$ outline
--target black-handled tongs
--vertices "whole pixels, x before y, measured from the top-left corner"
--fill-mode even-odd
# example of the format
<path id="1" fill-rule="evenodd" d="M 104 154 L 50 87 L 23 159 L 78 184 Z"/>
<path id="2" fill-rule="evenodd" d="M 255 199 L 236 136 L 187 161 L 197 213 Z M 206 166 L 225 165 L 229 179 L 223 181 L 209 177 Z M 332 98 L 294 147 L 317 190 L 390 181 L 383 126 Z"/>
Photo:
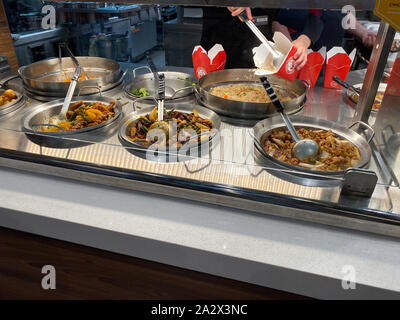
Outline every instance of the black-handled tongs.
<path id="1" fill-rule="evenodd" d="M 337 83 L 343 87 L 352 91 L 358 95 L 362 92 L 361 91 L 360 89 L 353 86 L 339 78 L 337 75 L 336 75 L 331 78 Z"/>
<path id="2" fill-rule="evenodd" d="M 158 95 L 157 99 L 158 103 L 158 121 L 163 121 L 164 110 L 165 90 L 165 76 L 163 73 L 159 73 L 161 74 L 158 74 Z"/>
<path id="3" fill-rule="evenodd" d="M 358 96 L 360 96 L 361 92 L 361 89 L 359 88 L 357 88 L 349 84 L 341 79 L 336 75 L 332 77 L 333 80 L 340 85 L 345 88 L 350 90 Z M 382 103 L 382 100 L 378 98 L 375 98 L 375 101 L 379 103 Z"/>

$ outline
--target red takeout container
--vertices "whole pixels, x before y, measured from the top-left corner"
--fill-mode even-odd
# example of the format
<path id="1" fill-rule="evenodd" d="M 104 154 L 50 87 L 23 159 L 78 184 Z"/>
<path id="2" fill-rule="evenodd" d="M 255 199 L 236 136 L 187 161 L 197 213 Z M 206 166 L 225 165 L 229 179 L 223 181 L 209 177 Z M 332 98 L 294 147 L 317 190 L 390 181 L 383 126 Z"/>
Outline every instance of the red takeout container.
<path id="1" fill-rule="evenodd" d="M 221 44 L 215 44 L 208 52 L 201 46 L 196 46 L 193 51 L 192 55 L 192 59 L 194 71 L 196 78 L 199 79 L 203 76 L 209 73 L 219 70 L 223 70 L 225 66 L 227 56 Z"/>
<path id="2" fill-rule="evenodd" d="M 356 49 L 355 48 L 349 56 L 342 47 L 334 47 L 327 52 L 325 66 L 324 83 L 324 87 L 327 88 L 341 89 L 341 86 L 335 82 L 332 78 L 336 75 L 345 82 L 346 78 L 350 69 L 356 53 Z"/>
<path id="3" fill-rule="evenodd" d="M 400 58 L 396 58 L 389 76 L 386 81 L 387 83 L 387 88 L 385 94 L 386 94 L 394 96 L 400 96 Z"/>
<path id="4" fill-rule="evenodd" d="M 298 72 L 294 67 L 294 56 L 297 50 L 292 44 L 290 40 L 286 36 L 280 32 L 275 32 L 273 39 L 274 42 L 270 44 L 277 50 L 281 52 L 285 55 L 285 59 L 281 65 L 277 67 L 278 71 L 269 73 L 286 79 L 292 81 L 296 79 Z M 266 46 L 262 43 L 260 46 L 253 48 L 253 52 L 254 56 L 253 59 L 256 67 L 262 70 L 270 53 Z M 264 71 L 259 71 L 261 72 L 256 72 L 256 74 L 260 74 Z"/>
<path id="5" fill-rule="evenodd" d="M 325 60 L 326 54 L 326 47 L 322 47 L 318 52 L 314 52 L 313 50 L 309 49 L 308 51 L 307 62 L 305 66 L 299 71 L 298 78 L 300 80 L 306 81 L 311 87 L 314 87 L 316 83 L 323 66 Z"/>

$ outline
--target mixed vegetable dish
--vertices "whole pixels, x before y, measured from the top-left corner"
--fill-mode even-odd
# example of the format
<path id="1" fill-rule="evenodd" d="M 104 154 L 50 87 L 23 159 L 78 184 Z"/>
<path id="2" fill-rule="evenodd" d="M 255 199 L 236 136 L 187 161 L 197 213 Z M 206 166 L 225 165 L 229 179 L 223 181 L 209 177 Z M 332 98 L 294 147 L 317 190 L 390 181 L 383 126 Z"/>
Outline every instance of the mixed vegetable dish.
<path id="1" fill-rule="evenodd" d="M 67 113 L 67 120 L 63 121 L 59 121 L 57 117 L 52 117 L 48 123 L 56 125 L 59 127 L 51 126 L 46 126 L 42 127 L 42 132 L 53 132 L 77 130 L 101 124 L 111 119 L 115 116 L 114 105 L 115 107 L 115 101 L 111 101 L 109 105 L 99 102 L 90 102 L 78 101 L 72 105 Z"/>
<path id="2" fill-rule="evenodd" d="M 181 112 L 173 109 L 169 111 L 165 111 L 163 121 L 158 121 L 157 106 L 150 113 L 140 117 L 130 123 L 127 128 L 127 137 L 133 142 L 146 147 L 156 143 L 165 147 L 182 147 L 186 142 L 194 143 L 210 139 L 213 126 L 213 120 L 201 118 L 196 109 L 195 109 L 190 113 Z"/>
<path id="3" fill-rule="evenodd" d="M 349 141 L 338 136 L 334 132 L 325 130 L 304 128 L 295 129 L 301 138 L 314 140 L 319 146 L 319 153 L 316 160 L 308 162 L 303 162 L 296 158 L 293 153 L 293 148 L 295 143 L 291 135 L 287 129 L 274 129 L 264 142 L 264 150 L 269 156 L 292 165 L 299 166 L 307 169 L 332 172 L 344 170 L 348 168 L 357 166 L 361 159 L 361 155 L 359 149 Z"/>

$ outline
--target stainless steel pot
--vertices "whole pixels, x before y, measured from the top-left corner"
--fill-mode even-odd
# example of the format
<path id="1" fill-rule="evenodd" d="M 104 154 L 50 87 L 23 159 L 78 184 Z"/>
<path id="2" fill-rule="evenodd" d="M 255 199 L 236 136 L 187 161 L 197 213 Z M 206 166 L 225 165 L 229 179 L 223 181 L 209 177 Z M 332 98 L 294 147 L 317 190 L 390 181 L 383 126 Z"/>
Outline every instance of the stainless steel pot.
<path id="1" fill-rule="evenodd" d="M 193 94 L 194 89 L 191 83 L 196 81 L 192 76 L 186 73 L 169 71 L 161 71 L 157 72 L 165 75 L 166 95 L 166 100 L 173 100 L 182 98 Z M 124 90 L 127 96 L 131 99 L 136 100 L 138 97 L 133 94 L 133 90 L 143 88 L 145 88 L 150 94 L 149 100 L 156 96 L 155 88 L 155 84 L 154 75 L 148 67 L 140 67 L 133 70 L 133 80 L 125 85 Z M 149 69 L 150 73 L 146 73 L 141 75 L 136 76 L 136 71 L 142 68 Z"/>
<path id="2" fill-rule="evenodd" d="M 331 130 L 338 136 L 347 140 L 354 144 L 359 150 L 362 158 L 356 167 L 363 167 L 369 163 L 371 156 L 371 150 L 369 143 L 372 139 L 374 135 L 373 129 L 368 125 L 360 121 L 352 124 L 348 129 L 340 124 L 326 120 L 302 116 L 290 116 L 291 120 L 296 127 L 300 127 L 316 129 Z M 254 136 L 259 142 L 263 146 L 267 138 L 273 129 L 286 128 L 285 124 L 280 116 L 277 116 L 260 121 L 253 127 L 254 131 Z M 340 175 L 344 174 L 344 171 L 331 172 L 312 170 L 289 164 L 278 160 L 259 150 L 259 147 L 255 143 L 255 147 L 259 152 L 260 157 L 258 157 L 257 161 L 262 163 L 265 158 L 279 165 L 290 169 L 296 171 L 304 172 L 312 174 L 329 175 Z M 350 128 L 355 127 L 356 123 L 370 130 L 371 134 L 368 141 L 362 136 Z"/>
<path id="3" fill-rule="evenodd" d="M 36 143 L 47 147 L 58 148 L 68 148 L 79 147 L 90 144 L 103 141 L 117 132 L 118 124 L 123 115 L 121 103 L 112 98 L 100 96 L 92 96 L 88 97 L 74 97 L 71 105 L 81 100 L 88 103 L 97 102 L 102 102 L 108 105 L 111 101 L 115 101 L 114 111 L 116 116 L 101 124 L 77 130 L 70 131 L 50 132 L 40 132 L 40 127 L 49 123 L 49 119 L 53 116 L 58 115 L 63 105 L 64 99 L 60 99 L 36 106 L 28 111 L 22 119 L 22 129 L 27 135 L 29 139 Z"/>
<path id="4" fill-rule="evenodd" d="M 10 76 L 0 81 L 0 95 L 2 95 L 7 89 L 11 89 L 14 90 L 15 94 L 17 95 L 17 99 L 11 102 L 4 105 L 0 106 L 0 116 L 11 113 L 18 109 L 24 105 L 25 105 L 26 99 L 23 93 L 22 94 L 22 89 L 21 87 L 9 84 L 7 83 L 11 80 L 14 79 L 19 76 Z"/>
<path id="5" fill-rule="evenodd" d="M 177 161 L 184 161 L 193 159 L 193 157 L 199 157 L 209 153 L 210 148 L 216 147 L 217 143 L 221 121 L 220 117 L 214 112 L 206 108 L 197 105 L 187 104 L 177 104 L 173 105 L 165 105 L 166 112 L 172 109 L 179 112 L 192 113 L 195 108 L 201 118 L 213 120 L 213 132 L 211 132 L 211 138 L 201 143 L 186 145 L 181 149 L 173 148 L 159 148 L 155 149 L 156 155 L 148 153 L 147 151 L 152 151 L 150 147 L 146 147 L 134 142 L 128 138 L 131 123 L 140 117 L 148 114 L 153 110 L 154 106 L 142 108 L 127 115 L 122 121 L 119 131 L 119 137 L 121 144 L 127 148 L 127 150 L 135 155 L 149 160 L 158 161 L 165 158 L 162 162 L 166 161 L 171 162 L 167 159 L 173 158 Z"/>
<path id="6" fill-rule="evenodd" d="M 276 110 L 272 103 L 255 103 L 236 101 L 215 96 L 210 93 L 211 88 L 218 86 L 237 84 L 252 84 L 261 85 L 259 77 L 254 75 L 255 69 L 228 69 L 210 73 L 201 78 L 195 91 L 198 100 L 204 105 L 214 111 L 225 116 L 236 118 L 252 120 L 257 119 L 263 119 L 276 114 Z M 291 113 L 301 109 L 306 99 L 307 85 L 297 79 L 292 82 L 275 76 L 267 76 L 275 90 L 286 96 L 290 96 L 291 100 L 282 103 L 287 113 Z"/>
<path id="7" fill-rule="evenodd" d="M 58 97 L 59 96 L 65 96 L 68 90 L 69 82 L 60 82 L 65 80 L 65 75 L 69 76 L 73 74 L 75 66 L 69 57 L 63 57 L 62 62 L 63 73 L 60 72 L 59 58 L 50 59 L 37 62 L 30 65 L 19 68 L 18 72 L 22 79 L 24 84 L 30 92 L 41 95 Z M 90 77 L 96 78 L 78 82 L 77 91 L 81 90 L 82 95 L 94 94 L 99 90 L 94 87 L 101 87 L 103 91 L 110 89 L 118 84 L 122 79 L 122 74 L 120 66 L 117 62 L 109 59 L 97 57 L 77 57 L 78 61 Z"/>

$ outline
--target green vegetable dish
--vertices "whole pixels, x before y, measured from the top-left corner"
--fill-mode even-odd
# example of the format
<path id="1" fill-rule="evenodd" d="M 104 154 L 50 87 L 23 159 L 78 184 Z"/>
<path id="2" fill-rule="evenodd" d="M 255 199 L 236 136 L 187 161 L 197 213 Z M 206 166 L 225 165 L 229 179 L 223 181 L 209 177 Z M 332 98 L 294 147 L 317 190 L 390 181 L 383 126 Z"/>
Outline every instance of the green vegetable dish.
<path id="1" fill-rule="evenodd" d="M 139 89 L 135 88 L 137 89 L 133 89 L 132 88 L 131 93 L 137 97 L 145 97 L 150 96 L 150 94 L 147 90 L 146 88 L 141 88 Z"/>

